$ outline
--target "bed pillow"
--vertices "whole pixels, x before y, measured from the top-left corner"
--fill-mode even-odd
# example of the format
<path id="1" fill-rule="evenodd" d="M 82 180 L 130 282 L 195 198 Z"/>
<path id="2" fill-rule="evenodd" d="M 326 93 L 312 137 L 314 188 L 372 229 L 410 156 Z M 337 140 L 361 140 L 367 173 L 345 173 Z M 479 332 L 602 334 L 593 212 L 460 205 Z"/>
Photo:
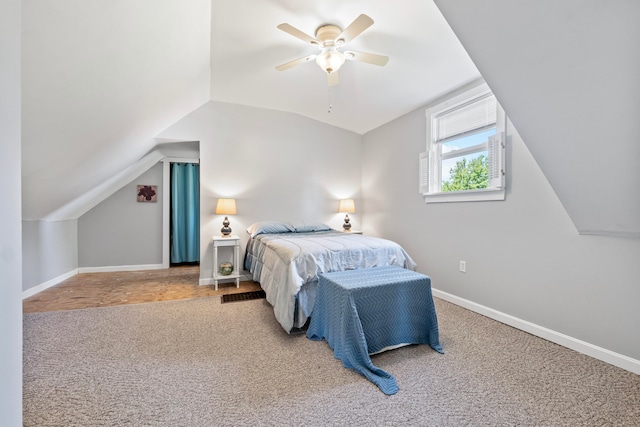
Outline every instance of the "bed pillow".
<path id="1" fill-rule="evenodd" d="M 286 233 L 295 232 L 295 228 L 291 225 L 287 223 L 276 221 L 261 221 L 253 224 L 247 228 L 247 233 L 249 233 L 252 238 L 260 234 L 271 234 Z"/>
<path id="2" fill-rule="evenodd" d="M 304 222 L 300 221 L 302 222 L 297 222 L 293 224 L 296 233 L 300 233 L 332 230 L 332 228 L 326 224 L 318 222 Z"/>

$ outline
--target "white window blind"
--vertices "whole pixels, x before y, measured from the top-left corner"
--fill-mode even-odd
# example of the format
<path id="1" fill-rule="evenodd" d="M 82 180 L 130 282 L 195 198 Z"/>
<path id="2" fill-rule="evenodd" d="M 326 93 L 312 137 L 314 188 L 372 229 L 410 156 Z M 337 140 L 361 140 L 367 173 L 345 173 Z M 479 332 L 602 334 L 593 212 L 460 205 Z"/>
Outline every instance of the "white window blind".
<path id="1" fill-rule="evenodd" d="M 433 138 L 434 142 L 443 142 L 454 137 L 460 137 L 467 133 L 476 133 L 496 124 L 496 99 L 494 95 L 489 93 L 460 105 L 444 111 L 436 115 L 433 119 Z"/>

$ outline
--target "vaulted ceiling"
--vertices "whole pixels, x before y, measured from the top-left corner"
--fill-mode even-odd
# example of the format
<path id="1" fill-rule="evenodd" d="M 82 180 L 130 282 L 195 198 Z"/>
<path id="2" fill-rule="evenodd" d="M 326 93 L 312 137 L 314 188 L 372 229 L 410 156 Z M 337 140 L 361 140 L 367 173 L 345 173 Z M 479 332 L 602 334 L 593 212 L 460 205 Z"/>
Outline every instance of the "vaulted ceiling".
<path id="1" fill-rule="evenodd" d="M 515 2 L 508 0 L 404 0 L 396 3 L 383 0 L 268 1 L 180 0 L 26 0 L 22 1 L 23 215 L 25 219 L 66 219 L 64 207 L 138 161 L 159 143 L 154 136 L 209 100 L 235 103 L 297 113 L 329 124 L 363 134 L 479 77 L 481 71 L 514 123 L 580 232 L 640 236 L 639 154 L 638 55 L 640 1 L 626 0 L 605 3 L 598 0 L 530 0 Z M 323 23 L 345 27 L 363 12 L 376 22 L 348 45 L 349 49 L 390 56 L 386 67 L 347 61 L 340 70 L 340 85 L 328 88 L 326 76 L 313 61 L 281 72 L 275 66 L 318 51 L 276 27 L 285 22 L 312 36 Z"/>
<path id="2" fill-rule="evenodd" d="M 478 71 L 431 0 L 403 0 L 402 5 L 384 0 L 327 0 L 322 2 L 233 0 L 142 0 L 124 1 L 102 0 L 23 0 L 23 216 L 27 219 L 65 219 L 68 204 L 135 162 L 156 145 L 155 135 L 209 100 L 214 100 L 292 112 L 362 134 L 406 113 L 463 84 L 480 77 Z M 348 45 L 350 49 L 390 56 L 385 67 L 349 61 L 340 69 L 340 85 L 328 88 L 326 74 L 313 62 L 281 72 L 275 66 L 318 51 L 276 27 L 285 21 L 311 36 L 322 24 L 333 24 L 345 28 L 363 12 L 376 22 Z"/>

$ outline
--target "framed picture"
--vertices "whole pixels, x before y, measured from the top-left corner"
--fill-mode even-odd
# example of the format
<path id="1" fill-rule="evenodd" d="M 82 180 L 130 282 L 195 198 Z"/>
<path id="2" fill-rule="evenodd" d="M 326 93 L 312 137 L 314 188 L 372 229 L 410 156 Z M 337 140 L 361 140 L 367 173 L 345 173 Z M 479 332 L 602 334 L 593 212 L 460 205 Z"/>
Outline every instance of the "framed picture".
<path id="1" fill-rule="evenodd" d="M 137 202 L 157 202 L 157 185 L 137 185 Z"/>

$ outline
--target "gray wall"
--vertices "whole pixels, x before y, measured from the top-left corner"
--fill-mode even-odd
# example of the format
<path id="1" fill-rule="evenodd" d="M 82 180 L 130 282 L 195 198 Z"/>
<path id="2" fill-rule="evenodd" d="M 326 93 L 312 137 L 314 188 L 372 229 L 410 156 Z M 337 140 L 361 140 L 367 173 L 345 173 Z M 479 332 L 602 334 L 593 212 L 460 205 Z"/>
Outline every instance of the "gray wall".
<path id="1" fill-rule="evenodd" d="M 0 212 L 0 411 L 0 424 L 8 426 L 22 426 L 22 328 L 21 271 L 22 258 L 21 245 L 21 92 L 20 64 L 21 28 L 20 0 L 9 0 L 0 2 L 0 83 L 0 145 L 2 149 L 3 163 L 0 169 L 0 198 L 2 205 Z"/>
<path id="2" fill-rule="evenodd" d="M 78 266 L 77 227 L 77 219 L 62 221 L 22 221 L 23 284 L 21 288 L 25 290 L 44 283 L 57 277 L 74 273 Z"/>
<path id="3" fill-rule="evenodd" d="M 162 177 L 163 165 L 159 163 L 80 217 L 78 221 L 78 267 L 107 267 L 137 265 L 162 264 L 162 229 L 163 181 Z M 137 185 L 158 185 L 158 198 L 156 203 L 144 203 L 136 201 Z"/>
<path id="4" fill-rule="evenodd" d="M 211 277 L 211 236 L 218 233 L 223 218 L 213 213 L 217 197 L 236 197 L 239 214 L 230 218 L 232 228 L 246 243 L 245 227 L 256 221 L 274 219 L 293 221 L 300 219 L 323 221 L 339 229 L 344 215 L 336 213 L 338 198 L 355 197 L 358 212 L 352 216 L 355 228 L 400 242 L 418 263 L 419 271 L 432 276 L 434 288 L 635 359 L 640 359 L 640 345 L 635 328 L 640 322 L 640 312 L 636 306 L 640 298 L 639 239 L 580 235 L 512 123 L 508 123 L 508 188 L 506 201 L 426 205 L 418 191 L 418 154 L 426 149 L 425 114 L 422 107 L 371 132 L 364 137 L 288 113 L 222 103 L 210 102 L 165 131 L 160 137 L 201 141 L 201 278 Z M 72 224 L 27 224 L 25 231 L 25 262 L 34 263 L 43 253 L 51 254 L 50 248 L 37 243 L 43 234 L 57 234 L 58 245 L 68 246 L 61 264 L 73 264 Z M 92 213 L 81 219 L 80 245 L 89 253 L 107 243 L 105 237 L 88 235 L 125 211 L 117 198 L 105 202 L 95 223 L 89 224 Z M 122 259 L 126 264 L 155 263 L 147 260 L 132 260 L 132 253 Z M 117 243 L 101 255 L 110 256 L 122 249 Z M 458 272 L 459 260 L 467 261 L 467 274 Z M 101 265 L 124 265 L 116 259 Z M 129 199 L 131 190 L 123 189 L 121 196 Z M 131 224 L 131 217 L 124 213 L 124 223 Z M 135 231 L 126 242 L 134 242 Z"/>
<path id="5" fill-rule="evenodd" d="M 553 1 L 458 0 L 454 1 L 434 0 L 482 75 L 511 117 L 532 154 L 580 233 L 640 238 L 640 177 L 638 136 L 640 132 L 640 86 L 637 79 L 640 74 L 640 56 L 638 52 L 640 5 L 638 0 L 598 1 L 573 0 Z M 579 163 L 580 167 L 567 172 L 567 168 Z"/>
<path id="6" fill-rule="evenodd" d="M 508 122 L 508 188 L 506 201 L 439 204 L 426 205 L 418 191 L 418 154 L 426 149 L 425 112 L 419 109 L 367 134 L 364 138 L 362 191 L 365 213 L 364 232 L 393 239 L 403 245 L 417 262 L 419 271 L 431 276 L 434 288 L 635 359 L 640 359 L 640 341 L 638 337 L 640 289 L 638 282 L 640 275 L 640 239 L 590 236 L 580 235 L 513 125 Z M 467 273 L 459 273 L 459 260 L 467 261 Z M 571 174 L 571 167 L 581 167 L 577 160 L 564 173 Z"/>
<path id="7" fill-rule="evenodd" d="M 229 218 L 234 234 L 240 235 L 243 249 L 247 239 L 246 228 L 254 222 L 266 220 L 300 221 L 322 221 L 336 228 L 341 227 L 343 215 L 337 213 L 339 199 L 349 197 L 356 199 L 356 210 L 360 209 L 361 149 L 362 139 L 359 135 L 294 114 L 224 103 L 210 102 L 165 131 L 158 137 L 200 141 L 201 215 L 201 279 L 210 278 L 212 274 L 211 237 L 218 234 L 224 217 L 214 214 L 217 197 L 236 197 L 238 214 Z M 358 212 L 352 216 L 353 228 L 361 228 L 361 217 Z"/>

